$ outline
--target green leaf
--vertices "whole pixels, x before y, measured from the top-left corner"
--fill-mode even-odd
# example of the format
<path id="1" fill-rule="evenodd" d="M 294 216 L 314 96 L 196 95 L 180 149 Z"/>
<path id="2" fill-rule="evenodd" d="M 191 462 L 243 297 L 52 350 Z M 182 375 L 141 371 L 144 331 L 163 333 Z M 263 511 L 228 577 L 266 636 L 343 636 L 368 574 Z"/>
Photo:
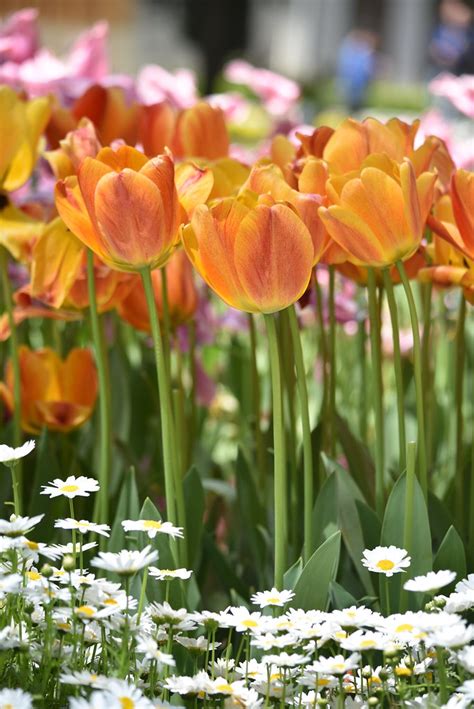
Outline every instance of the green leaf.
<path id="1" fill-rule="evenodd" d="M 404 582 L 409 578 L 427 573 L 432 567 L 432 551 L 431 534 L 427 509 L 422 491 L 417 479 L 414 479 L 414 488 L 412 533 L 411 563 L 407 573 L 397 574 L 388 580 L 390 589 L 391 601 L 391 611 L 394 612 L 398 609 L 402 577 Z M 393 545 L 404 549 L 404 536 L 406 493 L 406 473 L 399 477 L 393 488 L 386 506 L 381 535 L 381 544 L 386 546 Z M 413 594 L 409 596 L 411 608 L 419 608 L 422 601 L 422 594 Z"/>
<path id="2" fill-rule="evenodd" d="M 448 530 L 438 550 L 433 563 L 433 568 L 435 571 L 448 569 L 456 572 L 458 581 L 466 577 L 466 558 L 464 546 L 461 538 L 455 528 L 452 525 Z"/>
<path id="3" fill-rule="evenodd" d="M 184 478 L 183 482 L 186 514 L 186 519 L 185 540 L 180 544 L 187 544 L 189 567 L 193 569 L 197 568 L 202 550 L 202 544 L 203 522 L 205 507 L 205 496 L 203 487 L 199 473 L 196 467 L 192 466 Z"/>
<path id="4" fill-rule="evenodd" d="M 125 547 L 125 534 L 121 522 L 128 519 L 137 520 L 139 517 L 139 499 L 135 476 L 135 472 L 132 467 L 125 474 L 113 524 L 110 539 L 108 546 L 108 551 L 117 552 Z"/>
<path id="5" fill-rule="evenodd" d="M 295 587 L 295 596 L 292 600 L 291 606 L 305 610 L 317 609 L 326 611 L 329 601 L 329 591 L 330 583 L 335 580 L 337 573 L 340 553 L 341 535 L 339 530 L 326 540 L 313 554 L 305 566 Z"/>
<path id="6" fill-rule="evenodd" d="M 356 505 L 362 529 L 365 548 L 373 548 L 379 544 L 381 535 L 381 523 L 375 512 L 365 503 L 359 500 L 356 500 Z"/>
<path id="7" fill-rule="evenodd" d="M 285 572 L 283 582 L 283 586 L 285 590 L 293 590 L 295 587 L 297 582 L 300 577 L 303 570 L 303 562 L 301 557 Z"/>
<path id="8" fill-rule="evenodd" d="M 46 484 L 56 478 L 63 478 L 49 430 L 43 428 L 37 447 L 36 463 L 33 481 L 31 485 L 31 495 L 28 508 L 28 515 L 44 513 L 44 518 L 35 529 L 35 538 L 47 542 L 52 539 L 53 529 L 53 519 L 64 516 L 64 500 L 58 499 L 51 499 L 47 496 L 40 494 L 41 486 Z M 22 484 L 26 485 L 26 478 Z"/>
<path id="9" fill-rule="evenodd" d="M 265 572 L 267 548 L 259 531 L 262 527 L 266 527 L 266 516 L 264 508 L 261 503 L 258 489 L 250 466 L 241 447 L 239 447 L 236 465 L 236 487 L 240 526 L 242 531 L 241 542 L 244 548 L 244 558 L 251 554 L 254 560 L 259 585 L 263 584 L 262 574 Z"/>
<path id="10" fill-rule="evenodd" d="M 330 585 L 330 594 L 331 604 L 334 609 L 345 609 L 357 604 L 356 599 L 339 584 L 334 580 Z"/>
<path id="11" fill-rule="evenodd" d="M 367 501 L 370 503 L 374 502 L 373 494 L 375 474 L 375 467 L 372 458 L 366 445 L 361 441 L 351 432 L 345 419 L 337 415 L 336 418 L 336 433 L 348 462 L 349 468 L 352 475 Z"/>

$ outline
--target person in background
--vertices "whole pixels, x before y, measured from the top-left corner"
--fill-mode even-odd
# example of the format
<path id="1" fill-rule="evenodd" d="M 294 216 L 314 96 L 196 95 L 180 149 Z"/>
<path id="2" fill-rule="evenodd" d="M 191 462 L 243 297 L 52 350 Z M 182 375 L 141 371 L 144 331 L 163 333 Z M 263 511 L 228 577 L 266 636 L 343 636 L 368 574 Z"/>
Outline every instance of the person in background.
<path id="1" fill-rule="evenodd" d="M 361 109 L 365 102 L 368 88 L 375 75 L 377 59 L 376 47 L 378 38 L 376 34 L 370 31 L 361 29 L 354 29 L 343 40 L 340 47 L 337 65 L 337 77 L 338 87 L 344 101 L 351 113 Z"/>
<path id="2" fill-rule="evenodd" d="M 473 64 L 473 13 L 469 6 L 461 0 L 442 0 L 439 10 L 439 22 L 435 29 L 429 45 L 429 54 L 435 73 L 442 71 L 448 71 L 453 74 L 472 73 L 474 69 Z"/>

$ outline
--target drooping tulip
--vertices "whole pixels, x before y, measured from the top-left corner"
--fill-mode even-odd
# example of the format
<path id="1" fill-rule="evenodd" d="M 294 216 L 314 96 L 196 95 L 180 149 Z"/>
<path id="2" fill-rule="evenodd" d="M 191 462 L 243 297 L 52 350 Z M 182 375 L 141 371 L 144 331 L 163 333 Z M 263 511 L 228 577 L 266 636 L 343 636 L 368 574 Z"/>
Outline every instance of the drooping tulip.
<path id="1" fill-rule="evenodd" d="M 35 351 L 21 345 L 19 352 L 21 379 L 21 425 L 24 430 L 31 433 L 39 433 L 45 426 L 52 430 L 67 432 L 82 425 L 92 414 L 97 396 L 97 377 L 92 355 L 88 349 L 76 348 L 70 351 L 66 359 L 62 360 L 53 350 L 46 348 Z M 13 374 L 11 360 L 6 367 L 5 383 L 0 383 L 0 394 L 9 410 L 13 411 Z"/>
<path id="2" fill-rule="evenodd" d="M 172 157 L 168 153 L 149 160 L 139 151 L 124 145 L 116 151 L 104 147 L 95 158 L 86 158 L 82 163 L 77 174 L 57 183 L 55 195 L 58 212 L 72 232 L 102 260 L 112 268 L 125 271 L 139 271 L 145 267 L 157 268 L 166 263 L 178 244 L 179 208 L 178 197 L 174 180 L 174 166 Z"/>
<path id="3" fill-rule="evenodd" d="M 269 313 L 281 310 L 298 300 L 304 292 L 310 280 L 314 251 L 310 233 L 296 212 L 288 204 L 276 203 L 269 197 L 262 198 L 255 204 L 249 199 L 226 198 L 211 207 L 199 206 L 194 212 L 191 222 L 181 231 L 185 249 L 194 266 L 212 289 L 228 304 L 243 311 Z"/>

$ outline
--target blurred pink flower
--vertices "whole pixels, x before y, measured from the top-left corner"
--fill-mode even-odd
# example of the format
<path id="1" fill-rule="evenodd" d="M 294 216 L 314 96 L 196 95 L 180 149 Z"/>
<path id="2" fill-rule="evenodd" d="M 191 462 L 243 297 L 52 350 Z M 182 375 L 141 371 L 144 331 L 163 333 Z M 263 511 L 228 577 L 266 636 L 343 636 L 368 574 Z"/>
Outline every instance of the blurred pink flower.
<path id="1" fill-rule="evenodd" d="M 19 11 L 11 15 L 0 27 L 0 62 L 6 62 L 21 63 L 30 58 L 35 54 L 39 46 L 38 19 L 38 9 L 28 8 Z"/>
<path id="2" fill-rule="evenodd" d="M 458 77 L 448 73 L 442 73 L 430 82 L 429 87 L 430 92 L 435 95 L 445 97 L 461 112 L 470 118 L 474 118 L 474 75 L 462 75 Z"/>
<path id="3" fill-rule="evenodd" d="M 300 89 L 297 83 L 287 78 L 266 69 L 258 68 L 243 60 L 233 60 L 224 69 L 224 76 L 229 81 L 247 86 L 262 100 L 265 107 L 271 114 L 278 115 L 286 114 L 294 107 L 300 96 Z"/>
<path id="4" fill-rule="evenodd" d="M 173 72 L 169 72 L 162 67 L 150 64 L 143 67 L 140 71 L 137 78 L 137 93 L 139 101 L 146 105 L 150 105 L 168 100 L 174 107 L 180 109 L 188 108 L 196 102 L 198 97 L 195 72 L 187 69 L 178 69 Z"/>
<path id="5" fill-rule="evenodd" d="M 454 162 L 458 168 L 468 169 L 473 169 L 474 165 L 474 138 L 467 133 L 469 137 L 465 137 L 457 124 L 449 121 L 437 109 L 432 109 L 421 117 L 420 127 L 416 137 L 416 147 L 420 146 L 428 136 L 434 135 L 442 139 L 445 143 Z"/>

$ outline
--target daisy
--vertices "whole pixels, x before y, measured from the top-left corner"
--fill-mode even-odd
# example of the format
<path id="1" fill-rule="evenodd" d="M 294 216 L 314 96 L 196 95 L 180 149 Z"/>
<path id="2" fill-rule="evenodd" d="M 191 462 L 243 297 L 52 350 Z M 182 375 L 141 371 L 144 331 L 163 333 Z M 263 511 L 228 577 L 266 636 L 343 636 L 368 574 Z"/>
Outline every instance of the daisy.
<path id="1" fill-rule="evenodd" d="M 20 689 L 4 689 L 0 691 L 0 709 L 14 708 L 17 709 L 32 709 L 33 706 L 32 701 L 32 696 L 28 693 Z"/>
<path id="2" fill-rule="evenodd" d="M 405 568 L 410 566 L 411 559 L 408 555 L 407 551 L 392 545 L 388 547 L 378 546 L 371 550 L 367 549 L 363 552 L 362 564 L 372 572 L 385 574 L 387 577 L 391 577 L 394 573 L 403 572 Z"/>
<path id="3" fill-rule="evenodd" d="M 63 545 L 59 544 L 54 544 L 46 548 L 49 553 L 57 555 L 56 557 L 68 555 L 79 554 L 81 550 L 84 552 L 89 550 L 98 546 L 97 542 L 90 542 L 83 544 L 78 543 L 74 544 L 71 542 Z"/>
<path id="4" fill-rule="evenodd" d="M 184 568 L 174 569 L 175 570 L 167 569 L 159 569 L 156 567 L 151 566 L 149 569 L 149 575 L 152 577 L 162 581 L 169 581 L 177 578 L 184 580 L 189 579 L 193 572 Z"/>
<path id="5" fill-rule="evenodd" d="M 424 575 L 417 576 L 405 582 L 403 588 L 408 591 L 427 593 L 431 593 L 453 582 L 456 576 L 455 572 L 448 570 L 441 570 L 437 572 L 431 571 Z"/>
<path id="6" fill-rule="evenodd" d="M 258 592 L 252 595 L 251 601 L 254 605 L 258 605 L 261 609 L 269 606 L 278 607 L 282 607 L 292 599 L 295 595 L 293 591 L 287 590 L 278 591 L 274 586 L 270 591 Z"/>
<path id="7" fill-rule="evenodd" d="M 76 671 L 74 672 L 61 674 L 59 678 L 61 683 L 65 684 L 81 686 L 102 687 L 107 679 L 105 675 L 100 675 L 86 671 Z"/>
<path id="8" fill-rule="evenodd" d="M 86 532 L 90 532 L 102 535 L 106 537 L 110 537 L 110 526 L 105 524 L 97 524 L 84 520 L 77 520 L 70 518 L 63 519 L 55 520 L 55 528 L 59 528 L 73 530 L 78 530 L 81 534 L 85 534 Z"/>
<path id="9" fill-rule="evenodd" d="M 105 552 L 99 552 L 99 555 L 92 559 L 91 565 L 122 576 L 131 576 L 147 566 L 158 558 L 158 551 L 152 550 L 149 545 L 140 551 L 121 550 L 119 553 Z"/>
<path id="10" fill-rule="evenodd" d="M 386 634 L 378 632 L 365 632 L 361 630 L 357 630 L 346 638 L 340 643 L 341 648 L 352 651 L 385 650 L 390 641 Z"/>
<path id="11" fill-rule="evenodd" d="M 0 444 L 0 462 L 10 467 L 14 465 L 22 458 L 28 455 L 35 447 L 35 440 L 30 440 L 23 444 L 22 446 L 14 448 L 4 444 Z"/>
<path id="12" fill-rule="evenodd" d="M 60 496 L 64 496 L 72 499 L 78 496 L 83 496 L 87 497 L 92 492 L 97 492 L 100 488 L 98 483 L 95 479 L 82 476 L 77 477 L 69 475 L 65 481 L 58 478 L 53 480 L 53 482 L 41 487 L 44 487 L 40 494 L 45 494 L 53 498 Z"/>
<path id="13" fill-rule="evenodd" d="M 19 516 L 12 514 L 10 517 L 9 521 L 0 519 L 0 534 L 9 537 L 16 537 L 25 535 L 31 531 L 43 518 L 45 514 L 41 514 L 33 517 Z"/>
<path id="14" fill-rule="evenodd" d="M 279 667 L 297 667 L 310 661 L 310 658 L 302 654 L 294 653 L 289 654 L 283 651 L 282 653 L 265 655 L 262 660 L 263 664 L 271 665 L 273 664 Z"/>
<path id="15" fill-rule="evenodd" d="M 126 532 L 131 531 L 139 531 L 147 533 L 149 538 L 154 539 L 158 533 L 166 534 L 173 537 L 182 538 L 183 536 L 183 528 L 174 526 L 171 522 L 164 522 L 156 520 L 139 520 L 135 521 L 131 520 L 124 520 L 121 524 Z"/>
<path id="16" fill-rule="evenodd" d="M 159 670 L 165 665 L 173 668 L 176 664 L 172 655 L 159 650 L 157 642 L 153 638 L 143 637 L 138 638 L 136 650 L 139 653 L 143 653 L 147 659 L 154 660 L 157 662 Z"/>
<path id="17" fill-rule="evenodd" d="M 342 655 L 337 655 L 330 657 L 326 657 L 320 656 L 311 666 L 311 670 L 326 675 L 343 675 L 357 667 L 360 661 L 360 653 L 353 653 L 348 657 L 346 658 Z"/>

